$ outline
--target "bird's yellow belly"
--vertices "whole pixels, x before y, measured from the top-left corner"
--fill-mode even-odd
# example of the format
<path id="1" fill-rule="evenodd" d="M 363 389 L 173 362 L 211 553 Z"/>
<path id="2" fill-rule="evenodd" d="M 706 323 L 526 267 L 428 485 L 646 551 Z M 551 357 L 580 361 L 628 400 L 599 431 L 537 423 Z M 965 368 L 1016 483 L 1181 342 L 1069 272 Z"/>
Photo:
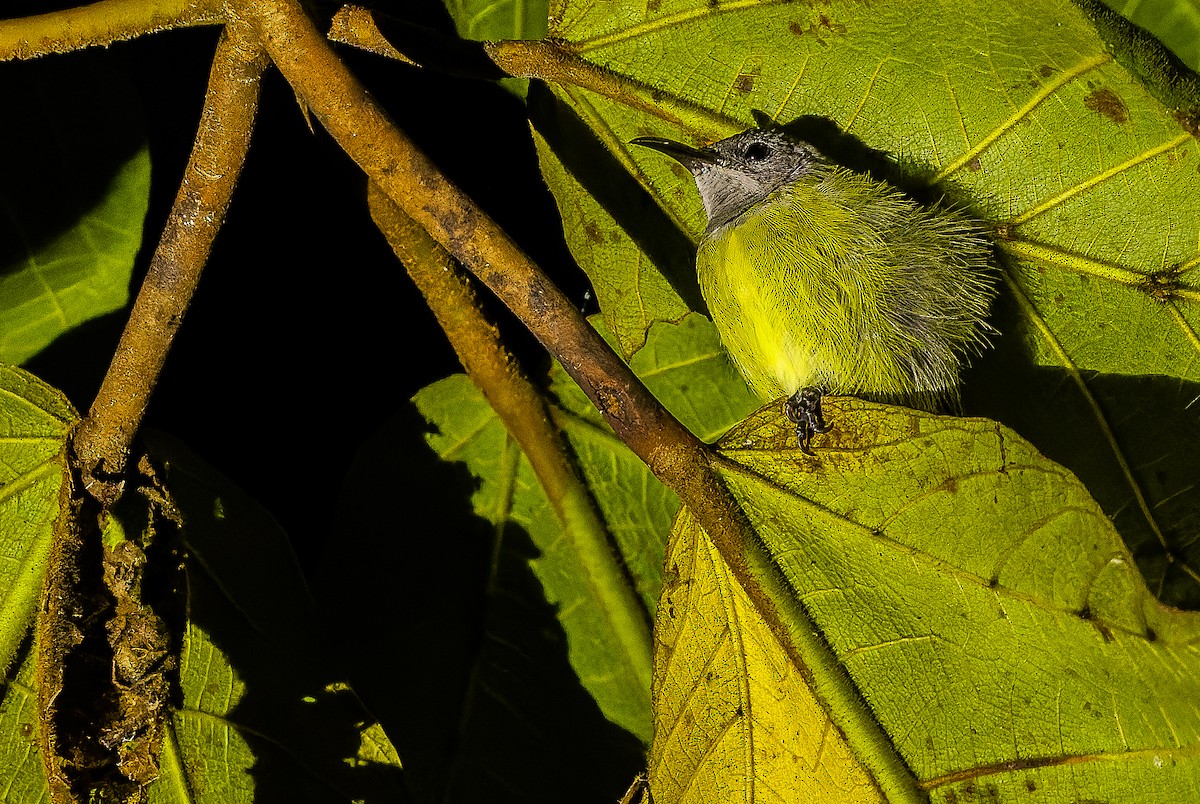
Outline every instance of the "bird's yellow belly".
<path id="1" fill-rule="evenodd" d="M 925 407 L 952 396 L 963 356 L 985 344 L 983 318 L 993 291 L 987 269 L 986 245 L 968 222 L 927 212 L 867 178 L 836 170 L 813 172 L 780 187 L 706 233 L 697 250 L 699 284 L 725 348 L 753 390 L 766 401 L 810 387 L 829 393 L 862 395 Z"/>
<path id="2" fill-rule="evenodd" d="M 752 389 L 761 399 L 768 400 L 792 394 L 801 387 L 819 383 L 824 372 L 819 352 L 814 347 L 812 333 L 800 332 L 795 311 L 789 308 L 786 290 L 771 284 L 779 280 L 773 272 L 751 264 L 751 257 L 734 236 L 714 241 L 702 248 L 700 259 L 709 261 L 699 273 L 702 292 L 726 349 Z"/>

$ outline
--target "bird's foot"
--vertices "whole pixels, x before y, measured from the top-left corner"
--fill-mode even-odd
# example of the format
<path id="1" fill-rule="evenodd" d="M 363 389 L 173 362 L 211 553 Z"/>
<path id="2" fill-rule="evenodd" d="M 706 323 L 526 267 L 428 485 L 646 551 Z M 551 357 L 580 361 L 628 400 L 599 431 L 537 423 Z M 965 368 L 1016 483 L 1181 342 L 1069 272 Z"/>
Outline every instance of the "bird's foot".
<path id="1" fill-rule="evenodd" d="M 821 408 L 822 390 L 814 387 L 802 387 L 785 401 L 783 411 L 788 420 L 795 424 L 798 446 L 805 454 L 814 455 L 809 445 L 812 438 L 815 434 L 828 432 L 829 428 L 824 419 Z"/>

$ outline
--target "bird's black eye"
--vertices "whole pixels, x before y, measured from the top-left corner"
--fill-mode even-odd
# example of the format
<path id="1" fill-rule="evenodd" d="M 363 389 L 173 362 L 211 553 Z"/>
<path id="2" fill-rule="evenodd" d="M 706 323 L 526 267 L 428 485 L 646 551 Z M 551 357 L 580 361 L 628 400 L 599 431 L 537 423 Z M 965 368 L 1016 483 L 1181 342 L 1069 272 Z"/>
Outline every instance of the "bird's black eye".
<path id="1" fill-rule="evenodd" d="M 754 142 L 747 146 L 744 152 L 744 158 L 749 161 L 761 161 L 766 159 L 770 154 L 770 149 L 765 143 L 759 142 Z"/>

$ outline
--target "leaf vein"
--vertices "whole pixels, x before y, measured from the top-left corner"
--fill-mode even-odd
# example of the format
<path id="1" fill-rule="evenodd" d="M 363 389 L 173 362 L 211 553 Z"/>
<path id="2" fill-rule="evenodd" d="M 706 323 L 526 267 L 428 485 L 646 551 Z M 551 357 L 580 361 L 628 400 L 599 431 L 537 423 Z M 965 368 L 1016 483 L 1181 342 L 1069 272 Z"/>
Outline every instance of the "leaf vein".
<path id="1" fill-rule="evenodd" d="M 1011 226 L 1019 226 L 1086 191 L 1117 175 L 1140 165 L 1191 141 L 1193 137 L 1190 132 L 1185 132 L 1173 138 L 1107 169 L 1078 184 L 1050 197 L 1009 221 Z"/>
<path id="2" fill-rule="evenodd" d="M 1058 74 L 1053 81 L 1048 81 L 1021 106 L 978 142 L 941 170 L 934 178 L 935 183 L 944 180 L 977 157 L 1004 134 L 1011 130 L 1054 92 L 1074 79 L 1110 61 L 1112 57 L 1105 53 L 1100 53 L 1084 60 Z M 998 80 L 997 83 L 1002 86 L 1003 82 Z"/>

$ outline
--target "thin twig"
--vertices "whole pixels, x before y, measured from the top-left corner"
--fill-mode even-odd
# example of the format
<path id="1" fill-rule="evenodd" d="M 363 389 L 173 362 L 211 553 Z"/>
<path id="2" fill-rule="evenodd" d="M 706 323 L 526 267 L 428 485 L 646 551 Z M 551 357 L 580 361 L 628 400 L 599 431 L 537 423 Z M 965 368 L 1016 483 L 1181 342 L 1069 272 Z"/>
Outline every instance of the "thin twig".
<path id="1" fill-rule="evenodd" d="M 216 234 L 222 222 L 248 149 L 258 102 L 261 74 L 268 60 L 243 25 L 233 23 L 223 32 L 213 63 L 203 112 L 193 150 L 174 204 L 116 352 L 87 418 L 82 422 L 74 440 L 74 448 L 87 491 L 104 503 L 111 503 L 120 492 L 119 477 L 176 332 L 193 295 Z"/>
<path id="2" fill-rule="evenodd" d="M 479 307 L 471 286 L 450 255 L 372 183 L 368 196 L 373 218 L 431 308 L 472 381 L 478 386 L 512 437 L 518 442 L 577 552 L 589 587 L 606 615 L 630 665 L 645 693 L 644 705 L 648 710 L 652 670 L 651 639 L 647 613 L 618 561 L 591 496 L 569 460 L 563 437 L 550 418 L 544 399 L 522 373 Z"/>
<path id="3" fill-rule="evenodd" d="M 97 3 L 29 17 L 0 20 L 0 61 L 34 58 L 52 53 L 65 53 L 96 46 L 103 46 L 166 29 L 223 23 L 225 16 L 221 0 L 102 0 Z"/>
<path id="4" fill-rule="evenodd" d="M 484 43 L 484 48 L 496 65 L 513 77 L 536 78 L 554 84 L 583 88 L 636 110 L 678 126 L 716 138 L 723 137 L 746 128 L 745 122 L 705 107 L 677 94 L 612 71 L 589 61 L 556 41 L 508 40 Z"/>

